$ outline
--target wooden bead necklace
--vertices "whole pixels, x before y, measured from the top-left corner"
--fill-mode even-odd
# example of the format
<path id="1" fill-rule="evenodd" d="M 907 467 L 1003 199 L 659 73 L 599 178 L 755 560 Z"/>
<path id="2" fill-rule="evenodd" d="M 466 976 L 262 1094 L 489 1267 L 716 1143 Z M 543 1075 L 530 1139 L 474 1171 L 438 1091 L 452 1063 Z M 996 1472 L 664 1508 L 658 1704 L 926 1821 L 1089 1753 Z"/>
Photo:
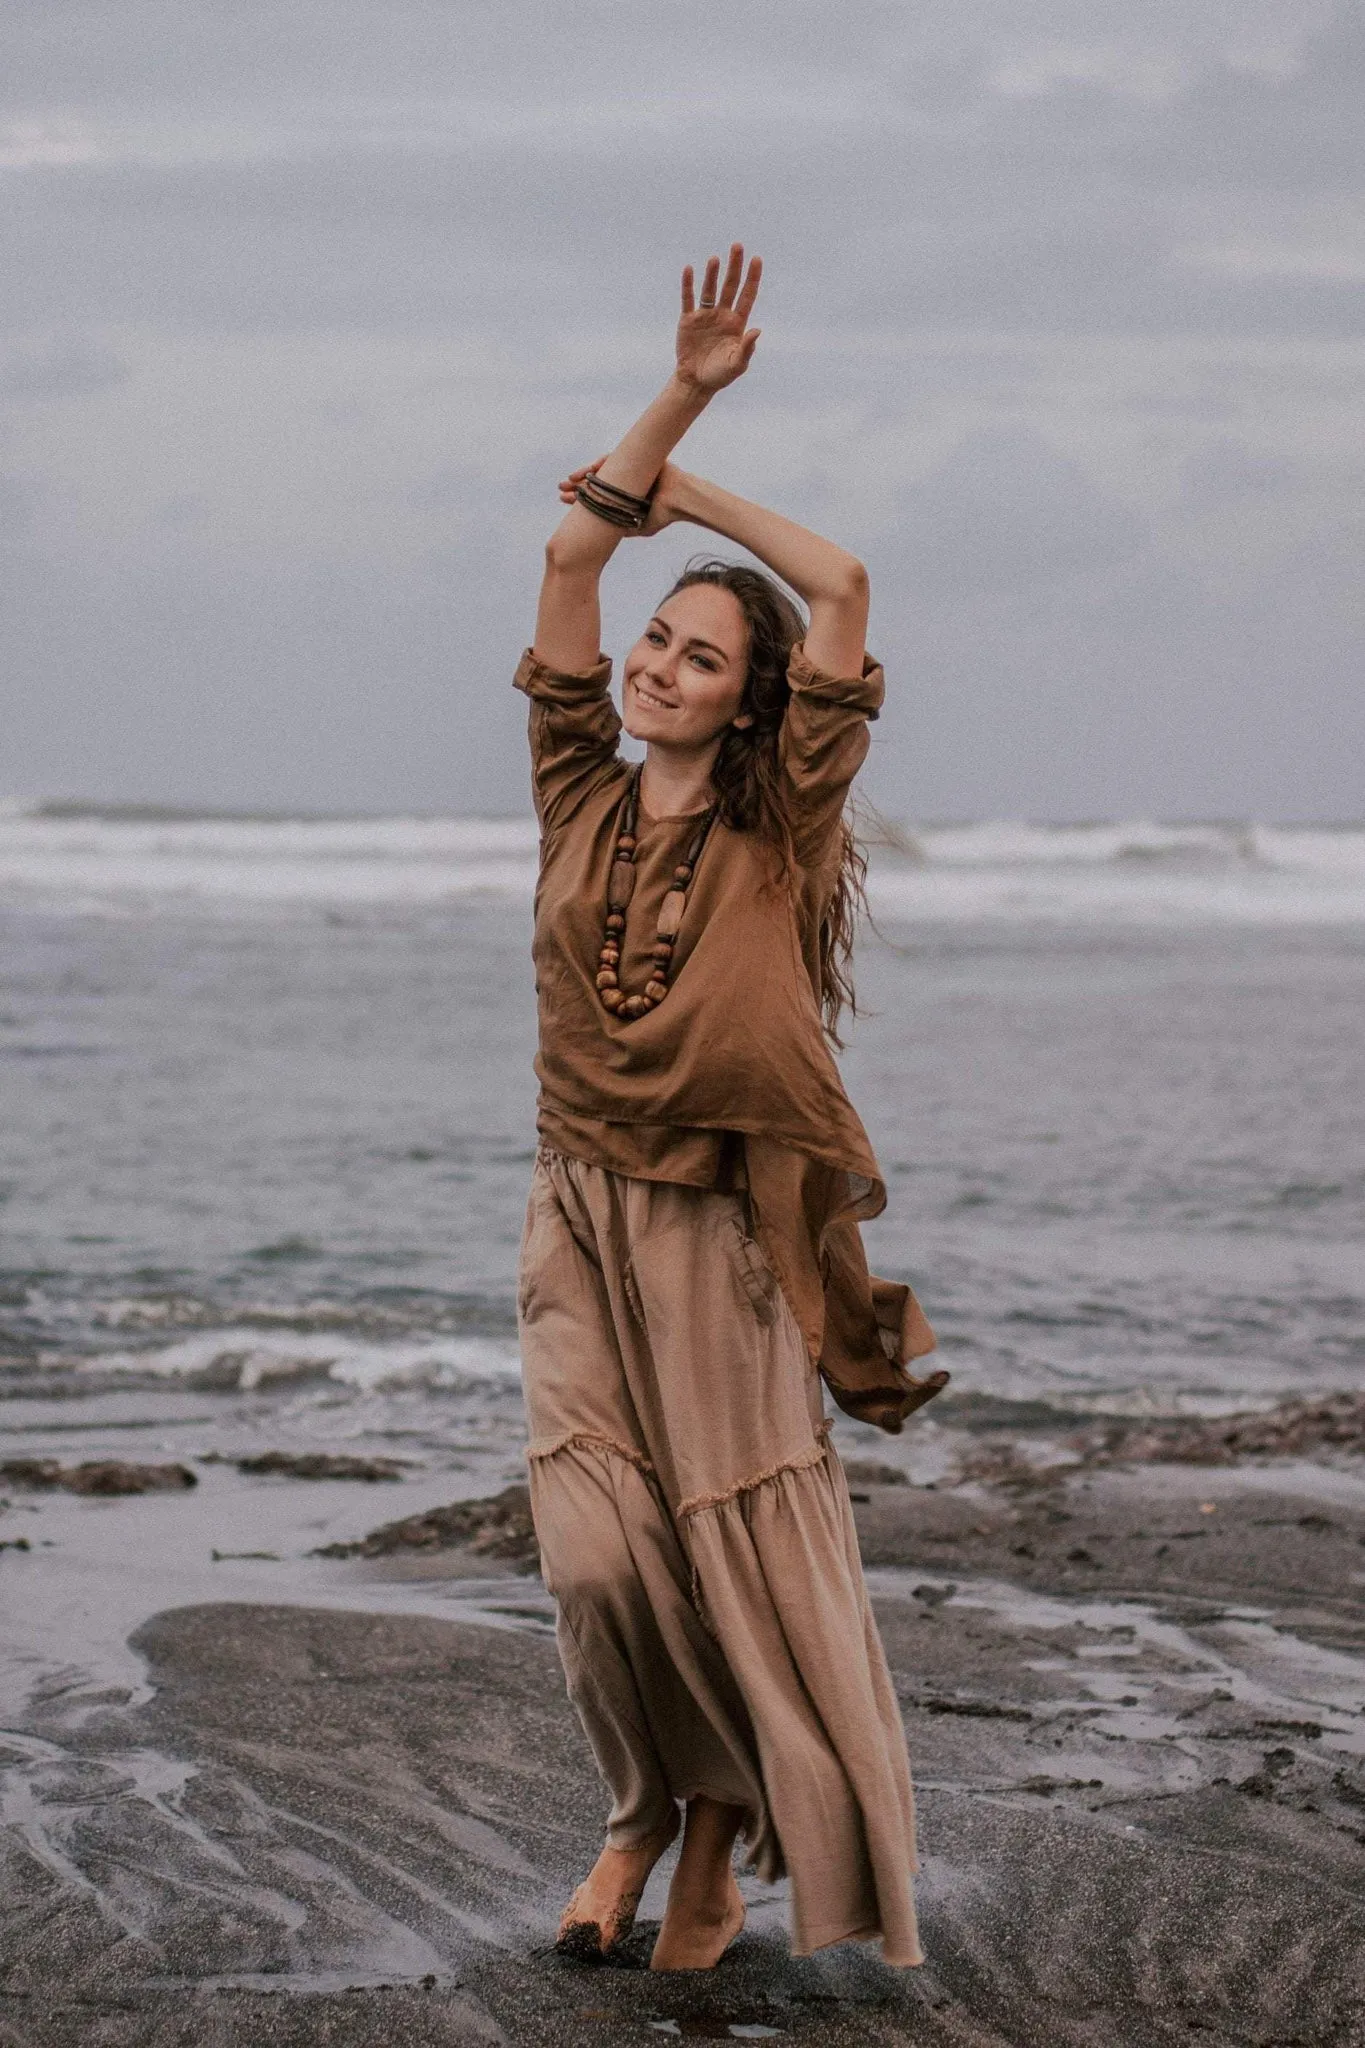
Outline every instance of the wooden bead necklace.
<path id="1" fill-rule="evenodd" d="M 628 782 L 608 884 L 604 940 L 600 951 L 596 985 L 603 1007 L 623 1021 L 641 1017 L 661 1003 L 668 991 L 671 961 L 692 878 L 717 812 L 714 805 L 706 811 L 690 840 L 659 910 L 650 976 L 642 993 L 628 994 L 619 986 L 619 968 L 624 948 L 627 910 L 634 889 L 638 807 L 641 767 L 637 763 Z"/>

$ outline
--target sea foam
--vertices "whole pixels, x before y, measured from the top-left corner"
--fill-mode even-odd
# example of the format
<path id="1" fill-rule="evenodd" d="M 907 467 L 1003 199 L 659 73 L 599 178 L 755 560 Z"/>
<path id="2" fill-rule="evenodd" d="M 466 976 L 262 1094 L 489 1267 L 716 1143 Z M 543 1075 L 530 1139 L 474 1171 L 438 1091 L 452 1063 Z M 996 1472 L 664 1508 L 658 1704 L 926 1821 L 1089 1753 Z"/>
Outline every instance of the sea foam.
<path id="1" fill-rule="evenodd" d="M 12 800 L 0 806 L 0 907 L 127 917 L 167 911 L 223 916 L 337 910 L 419 909 L 481 895 L 528 902 L 537 876 L 537 828 L 531 818 L 250 816 Z M 1365 826 L 1276 826 L 1245 822 L 1173 824 L 1139 820 L 1066 825 L 1003 821 L 908 825 L 899 848 L 874 847 L 870 885 L 872 905 L 880 915 L 927 922 L 1028 921 L 1322 926 L 1365 923 Z"/>
<path id="2" fill-rule="evenodd" d="M 82 1371 L 89 1375 L 114 1374 L 185 1382 L 216 1391 L 259 1391 L 323 1379 L 359 1392 L 406 1388 L 451 1389 L 490 1382 L 516 1386 L 521 1368 L 515 1340 L 476 1336 L 415 1338 L 399 1342 L 370 1342 L 338 1335 L 264 1336 L 258 1329 L 246 1326 L 199 1331 L 161 1347 L 103 1352 L 82 1361 Z"/>

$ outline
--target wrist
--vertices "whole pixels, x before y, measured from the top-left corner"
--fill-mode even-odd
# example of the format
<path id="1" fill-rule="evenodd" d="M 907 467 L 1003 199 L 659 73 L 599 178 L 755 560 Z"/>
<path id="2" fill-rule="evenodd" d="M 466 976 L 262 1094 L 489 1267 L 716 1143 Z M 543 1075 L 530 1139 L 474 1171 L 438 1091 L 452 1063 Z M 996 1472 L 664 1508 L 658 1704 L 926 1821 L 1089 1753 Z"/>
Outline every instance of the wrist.
<path id="1" fill-rule="evenodd" d="M 696 417 L 704 410 L 715 393 L 675 369 L 669 380 L 668 389 L 673 398 Z"/>
<path id="2" fill-rule="evenodd" d="M 675 471 L 669 494 L 670 509 L 675 518 L 709 528 L 715 527 L 713 517 L 715 489 L 705 478 L 692 473 Z"/>
<path id="3" fill-rule="evenodd" d="M 669 508 L 674 517 L 695 523 L 701 497 L 700 479 L 690 473 L 678 470 L 674 472 L 668 493 Z"/>

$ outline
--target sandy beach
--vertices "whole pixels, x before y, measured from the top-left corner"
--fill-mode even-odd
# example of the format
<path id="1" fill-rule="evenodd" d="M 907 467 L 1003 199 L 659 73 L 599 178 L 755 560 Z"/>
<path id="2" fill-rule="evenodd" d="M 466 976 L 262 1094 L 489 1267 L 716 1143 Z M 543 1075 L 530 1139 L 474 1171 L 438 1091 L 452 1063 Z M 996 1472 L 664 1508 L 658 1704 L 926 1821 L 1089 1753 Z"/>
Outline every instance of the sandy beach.
<path id="1" fill-rule="evenodd" d="M 437 1539 L 347 1545 L 323 1605 L 202 1602 L 159 1613 L 135 1632 L 148 1683 L 138 1696 L 38 1696 L 13 1732 L 4 1846 L 7 1917 L 0 2042 L 30 2048 L 159 2048 L 164 2044 L 579 2043 L 681 2038 L 1143 2048 L 1195 2039 L 1234 2048 L 1365 2043 L 1365 1474 L 1350 1444 L 1208 1465 L 1207 1425 L 1165 1432 L 1163 1463 L 1125 1459 L 1125 1433 L 1059 1430 L 1058 1416 L 979 1400 L 943 1408 L 936 1483 L 908 1484 L 903 1462 L 848 1461 L 864 1554 L 905 1717 L 922 1810 L 925 1969 L 892 1973 L 867 1946 L 789 1959 L 781 1893 L 747 1879 L 748 1928 L 713 1976 L 663 1979 L 644 1969 L 668 1867 L 655 1874 L 631 1945 L 615 1968 L 568 1968 L 551 1950 L 556 1912 L 598 1840 L 604 1800 L 565 1694 L 516 1494 L 435 1520 Z M 437 1612 L 395 1612 L 394 1599 L 428 1599 Z"/>

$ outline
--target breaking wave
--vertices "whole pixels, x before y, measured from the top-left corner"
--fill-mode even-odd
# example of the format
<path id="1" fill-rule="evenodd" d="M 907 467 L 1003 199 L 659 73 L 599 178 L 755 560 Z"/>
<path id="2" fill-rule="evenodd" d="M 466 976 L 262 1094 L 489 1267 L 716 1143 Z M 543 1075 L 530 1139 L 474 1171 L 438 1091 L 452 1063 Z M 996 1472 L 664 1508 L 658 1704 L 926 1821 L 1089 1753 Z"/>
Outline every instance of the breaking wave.
<path id="1" fill-rule="evenodd" d="M 528 900 L 536 881 L 537 831 L 532 818 L 354 817 L 215 813 L 144 806 L 13 800 L 0 804 L 0 906 L 92 915 L 143 915 L 166 911 L 226 915 L 421 908 L 481 895 Z M 870 895 L 879 913 L 927 921 L 1110 921 L 1132 923 L 1320 925 L 1365 923 L 1365 825 L 1287 826 L 1242 822 L 1171 824 L 1139 820 L 1066 825 L 988 821 L 907 826 L 900 847 L 874 850 Z"/>

